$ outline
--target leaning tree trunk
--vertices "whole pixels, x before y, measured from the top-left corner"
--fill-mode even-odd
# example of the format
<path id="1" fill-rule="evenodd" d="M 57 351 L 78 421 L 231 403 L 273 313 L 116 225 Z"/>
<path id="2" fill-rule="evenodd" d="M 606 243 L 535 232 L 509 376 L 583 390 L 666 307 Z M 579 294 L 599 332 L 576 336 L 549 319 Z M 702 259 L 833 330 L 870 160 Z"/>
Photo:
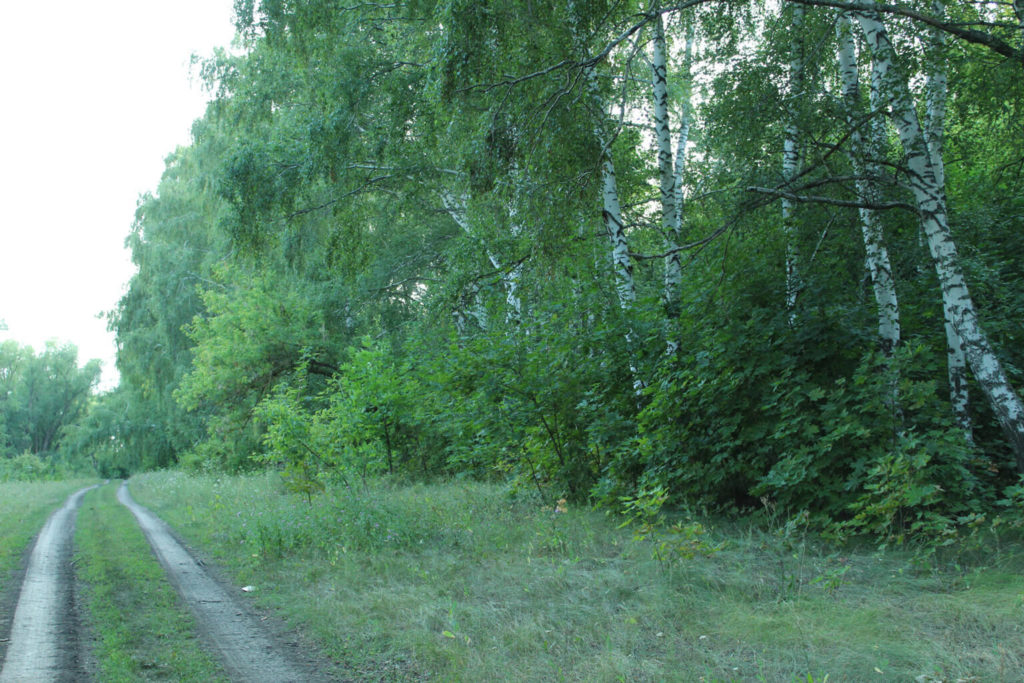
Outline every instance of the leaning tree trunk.
<path id="1" fill-rule="evenodd" d="M 602 200 L 602 212 L 605 231 L 610 242 L 612 263 L 615 277 L 615 286 L 620 306 L 628 315 L 633 309 L 636 301 L 636 291 L 633 273 L 633 265 L 623 220 L 612 151 L 613 136 L 607 129 L 607 110 L 601 92 L 595 65 L 588 60 L 583 62 L 583 72 L 589 97 L 595 117 L 594 134 L 601 150 Z M 625 336 L 634 391 L 639 392 L 644 386 L 635 359 L 636 335 L 630 327 Z M 578 55 L 585 59 L 586 47 L 579 28 L 580 16 L 574 0 L 569 0 L 568 7 L 574 46 Z"/>
<path id="2" fill-rule="evenodd" d="M 506 322 L 519 323 L 521 315 L 521 303 L 518 293 L 518 286 L 521 266 L 517 266 L 501 274 L 502 283 L 505 290 L 508 307 L 506 311 Z M 468 195 L 457 197 L 445 190 L 440 196 L 443 206 L 454 222 L 472 239 L 477 239 L 472 229 L 467 213 Z M 487 330 L 487 319 L 486 310 L 480 299 L 479 288 L 474 285 L 474 304 L 469 313 L 483 330 Z M 484 251 L 488 260 L 496 271 L 503 271 L 500 259 L 485 245 Z M 457 313 L 456 323 L 462 333 L 463 327 L 458 323 L 465 318 Z M 518 225 L 512 229 L 518 236 Z"/>
<path id="3" fill-rule="evenodd" d="M 944 127 L 947 93 L 947 81 L 944 65 L 944 35 L 940 30 L 932 28 L 929 33 L 926 51 L 925 113 L 924 134 L 936 185 L 943 193 L 945 200 L 945 181 L 943 155 L 944 151 Z M 973 443 L 973 426 L 969 411 L 969 395 L 968 391 L 967 362 L 962 341 L 954 326 L 952 316 L 955 312 L 944 306 L 944 326 L 947 342 L 947 366 L 950 400 L 955 419 L 963 431 L 968 442 Z M 938 18 L 944 17 L 945 9 L 941 0 L 933 0 L 933 11 Z"/>
<path id="4" fill-rule="evenodd" d="M 803 86 L 804 70 L 803 39 L 802 30 L 805 8 L 801 5 L 791 5 L 792 15 L 791 28 L 792 34 L 789 71 L 789 91 L 787 95 L 787 105 L 783 160 L 783 181 L 788 185 L 797 175 L 800 157 L 799 143 L 798 104 Z M 795 223 L 793 216 L 795 202 L 784 196 L 782 200 L 783 229 L 786 241 L 786 258 L 785 262 L 786 276 L 786 306 L 791 324 L 795 322 L 797 298 L 800 290 L 800 282 L 798 262 L 799 256 Z"/>
<path id="5" fill-rule="evenodd" d="M 865 114 L 861 103 L 859 78 L 851 20 L 846 13 L 840 13 L 837 20 L 838 58 L 843 95 L 847 111 L 847 121 L 852 131 L 853 152 L 851 156 L 858 194 L 868 204 L 880 203 L 875 179 L 878 175 L 879 140 L 873 136 L 881 131 L 875 126 L 869 126 L 867 140 L 859 131 L 859 119 Z M 871 277 L 878 316 L 878 333 L 881 349 L 888 357 L 899 343 L 901 332 L 899 308 L 891 265 L 880 221 L 876 211 L 865 206 L 859 209 L 862 235 L 865 247 L 867 268 Z"/>
<path id="6" fill-rule="evenodd" d="M 1018 470 L 1024 474 L 1024 405 L 1010 383 L 1002 366 L 981 326 L 961 268 L 947 218 L 944 188 L 937 184 L 936 170 L 932 165 L 928 147 L 906 79 L 897 72 L 896 55 L 883 23 L 875 13 L 857 13 L 857 19 L 874 56 L 874 69 L 873 87 L 879 87 L 886 98 L 905 154 L 909 183 L 915 199 L 941 287 L 944 305 L 948 310 L 954 327 L 963 342 L 969 365 L 999 422 L 1016 457 Z"/>

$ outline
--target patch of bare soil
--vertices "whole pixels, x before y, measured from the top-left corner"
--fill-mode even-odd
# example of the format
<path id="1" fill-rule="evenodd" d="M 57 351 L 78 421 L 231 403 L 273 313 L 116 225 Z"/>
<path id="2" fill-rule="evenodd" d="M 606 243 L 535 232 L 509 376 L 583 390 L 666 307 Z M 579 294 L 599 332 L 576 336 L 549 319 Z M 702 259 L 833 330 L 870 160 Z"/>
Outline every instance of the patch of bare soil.
<path id="1" fill-rule="evenodd" d="M 74 599 L 74 576 L 71 564 L 74 529 L 77 511 L 86 492 L 93 487 L 88 487 L 73 494 L 47 521 L 32 547 L 22 581 L 7 640 L 0 683 L 83 681 L 89 678 L 80 662 L 80 651 Z"/>
<path id="2" fill-rule="evenodd" d="M 219 656 L 232 680 L 275 683 L 337 680 L 326 674 L 326 667 L 295 639 L 274 632 L 241 601 L 241 589 L 223 585 L 184 548 L 167 525 L 149 510 L 133 501 L 125 482 L 118 491 L 118 500 L 132 512 L 172 583 L 196 617 L 199 630 L 212 652 Z"/>

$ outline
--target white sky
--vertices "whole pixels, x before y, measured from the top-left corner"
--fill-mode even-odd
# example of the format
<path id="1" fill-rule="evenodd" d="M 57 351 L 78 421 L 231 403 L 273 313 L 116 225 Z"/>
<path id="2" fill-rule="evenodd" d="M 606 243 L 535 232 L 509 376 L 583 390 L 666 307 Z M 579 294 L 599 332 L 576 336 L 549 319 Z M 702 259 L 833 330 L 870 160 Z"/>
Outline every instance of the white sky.
<path id="1" fill-rule="evenodd" d="M 166 156 L 178 145 L 188 144 L 191 122 L 202 114 L 207 96 L 188 68 L 191 55 L 209 56 L 216 46 L 228 47 L 233 37 L 232 0 L 56 0 L 5 3 L 0 46 L 0 239 L 0 317 L 10 328 L 0 336 L 41 350 L 47 340 L 75 343 L 82 363 L 93 357 L 104 361 L 103 388 L 115 386 L 114 341 L 101 314 L 114 308 L 134 270 L 123 242 L 131 227 L 138 195 L 156 189 Z"/>

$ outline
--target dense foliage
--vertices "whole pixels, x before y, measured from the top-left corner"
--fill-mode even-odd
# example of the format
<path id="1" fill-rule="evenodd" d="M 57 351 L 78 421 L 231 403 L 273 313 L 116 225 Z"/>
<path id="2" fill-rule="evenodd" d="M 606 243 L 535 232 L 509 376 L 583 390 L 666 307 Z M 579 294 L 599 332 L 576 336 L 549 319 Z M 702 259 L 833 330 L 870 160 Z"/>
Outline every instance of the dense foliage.
<path id="1" fill-rule="evenodd" d="M 1022 45 L 1018 19 L 1005 3 L 957 3 L 943 19 L 940 4 L 909 2 L 878 17 L 859 5 L 855 87 L 846 91 L 837 56 L 837 2 L 689 2 L 663 9 L 656 3 L 418 0 L 384 4 L 312 0 L 237 2 L 240 49 L 207 61 L 203 71 L 216 93 L 189 146 L 172 154 L 157 193 L 143 198 L 129 243 L 139 270 L 110 322 L 117 332 L 122 387 L 104 401 L 122 469 L 183 463 L 211 469 L 281 468 L 297 489 L 312 493 L 328 478 L 359 479 L 375 472 L 508 478 L 546 497 L 615 504 L 649 498 L 725 509 L 772 504 L 896 539 L 908 531 L 942 535 L 966 520 L 1020 504 L 1022 454 L 1004 389 L 1024 386 L 1024 276 L 1019 259 L 1024 223 L 1024 82 L 1021 62 L 998 47 Z M 941 260 L 927 249 L 944 235 L 925 201 L 894 74 L 901 74 L 926 123 L 929 147 L 946 165 L 927 159 L 931 187 L 939 187 L 957 253 Z M 971 402 L 965 414 L 950 388 L 944 316 L 969 349 Z M 964 271 L 986 336 L 978 337 L 948 298 L 951 268 Z M 886 271 L 898 297 L 898 337 L 880 332 L 880 272 Z M 658 26 L 664 26 L 667 88 L 657 90 Z M 876 27 L 885 25 L 898 59 L 888 61 Z M 869 238 L 888 248 L 884 267 L 866 248 Z M 662 126 L 670 127 L 674 151 L 659 144 Z M 999 386 L 986 373 L 994 360 L 1006 382 Z"/>
<path id="2" fill-rule="evenodd" d="M 49 342 L 40 353 L 12 341 L 4 341 L 0 346 L 0 480 L 13 479 L 26 480 L 43 479 L 74 468 L 80 465 L 70 445 L 72 433 L 79 420 L 85 416 L 92 400 L 92 391 L 100 377 L 100 361 L 91 361 L 79 368 L 76 348 L 70 345 L 60 346 Z"/>

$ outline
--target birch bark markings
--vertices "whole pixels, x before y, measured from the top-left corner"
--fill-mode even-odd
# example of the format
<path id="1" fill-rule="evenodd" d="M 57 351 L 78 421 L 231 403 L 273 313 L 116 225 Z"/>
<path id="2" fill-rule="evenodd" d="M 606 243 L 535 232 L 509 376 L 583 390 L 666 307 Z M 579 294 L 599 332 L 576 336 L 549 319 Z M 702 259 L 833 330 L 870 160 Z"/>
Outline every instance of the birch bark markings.
<path id="1" fill-rule="evenodd" d="M 678 249 L 681 240 L 679 208 L 676 203 L 677 174 L 673 156 L 671 128 L 669 118 L 669 101 L 667 77 L 667 49 L 662 16 L 658 13 L 654 20 L 652 54 L 652 70 L 653 120 L 657 146 L 660 198 L 662 210 L 662 227 L 666 250 L 663 298 L 670 317 L 674 317 L 682 281 L 681 261 Z"/>
<path id="2" fill-rule="evenodd" d="M 518 262 L 507 272 L 503 279 L 506 287 L 506 303 L 508 304 L 507 321 L 517 324 L 522 322 L 522 304 L 518 293 L 518 289 L 523 270 L 522 262 Z M 514 185 L 514 195 L 508 204 L 508 213 L 510 221 L 510 230 L 514 238 L 518 239 L 521 235 L 523 230 L 522 224 L 519 220 L 518 207 L 524 184 L 518 165 L 514 164 L 511 174 L 511 178 Z"/>
<path id="3" fill-rule="evenodd" d="M 854 42 L 852 21 L 846 13 L 840 13 L 837 20 L 838 60 L 844 101 L 847 109 L 847 121 L 852 130 L 851 140 L 853 145 L 852 161 L 858 194 L 868 203 L 879 203 L 879 196 L 873 179 L 877 174 L 877 140 L 871 138 L 880 131 L 878 126 L 869 126 L 867 142 L 857 128 L 857 119 L 865 113 L 861 103 L 859 78 Z M 882 351 L 889 356 L 899 343 L 901 333 L 898 301 L 889 257 L 878 215 L 872 208 L 860 207 L 859 213 L 868 269 L 871 277 L 878 315 L 878 333 Z"/>
<path id="4" fill-rule="evenodd" d="M 611 245 L 611 253 L 616 282 L 616 290 L 621 308 L 627 312 L 632 310 L 636 301 L 636 292 L 633 274 L 633 267 L 621 211 L 615 170 L 611 152 L 611 140 L 605 135 L 603 122 L 599 121 L 594 128 L 601 148 L 603 222 Z M 625 336 L 626 348 L 630 358 L 630 372 L 633 379 L 633 389 L 638 395 L 645 385 L 634 358 L 635 334 L 631 326 Z M 600 95 L 596 72 L 593 66 L 587 65 L 585 74 L 592 98 L 600 114 L 604 112 L 604 103 Z"/>
<path id="5" fill-rule="evenodd" d="M 631 309 L 636 301 L 636 292 L 631 258 L 622 215 L 616 176 L 611 150 L 612 140 L 606 129 L 605 120 L 607 113 L 594 65 L 588 62 L 583 65 L 583 72 L 589 97 L 598 118 L 594 126 L 594 134 L 601 148 L 602 200 L 602 211 L 603 223 L 611 245 L 611 254 L 616 281 L 616 290 L 620 305 L 625 310 Z M 585 42 L 580 34 L 578 9 L 574 1 L 570 0 L 568 4 L 573 43 L 580 55 L 585 55 Z"/>
<path id="6" fill-rule="evenodd" d="M 471 238 L 475 239 L 467 213 L 468 196 L 464 194 L 458 197 L 445 190 L 440 193 L 440 199 L 446 211 L 455 223 Z M 472 290 L 474 303 L 468 314 L 476 320 L 481 330 L 488 330 L 488 317 L 486 308 L 481 300 L 479 287 L 474 284 Z M 505 316 L 518 315 L 520 307 L 516 291 L 516 283 L 509 284 L 508 280 L 503 275 L 503 282 L 510 305 L 514 302 Z M 465 315 L 460 311 L 456 311 L 454 315 L 457 328 L 461 336 L 465 336 Z M 497 270 L 501 269 L 500 262 L 492 252 L 485 247 L 485 252 L 489 262 Z"/>
<path id="7" fill-rule="evenodd" d="M 936 186 L 945 200 L 944 149 L 944 124 L 946 111 L 947 83 L 944 61 L 945 33 L 933 27 L 929 32 L 928 41 L 925 52 L 926 57 L 925 108 L 924 134 Z M 944 329 L 947 341 L 947 371 L 951 405 L 956 420 L 969 442 L 973 442 L 973 428 L 969 410 L 969 398 L 966 357 L 962 341 L 953 324 L 954 311 L 944 304 Z M 934 15 L 942 20 L 945 16 L 945 8 L 942 0 L 933 0 L 932 5 Z"/>
<path id="8" fill-rule="evenodd" d="M 803 42 L 803 21 L 805 10 L 804 5 L 795 4 L 790 5 L 792 13 L 792 38 L 790 52 L 789 79 L 789 91 L 787 95 L 787 121 L 785 129 L 783 160 L 783 179 L 787 185 L 797 174 L 800 159 L 798 115 L 798 101 L 802 94 L 804 67 Z M 795 223 L 793 218 L 794 202 L 786 197 L 782 197 L 783 230 L 786 241 L 786 306 L 791 324 L 795 322 L 796 310 L 796 303 L 800 288 L 800 282 L 798 264 L 799 255 L 797 245 Z"/>
<path id="9" fill-rule="evenodd" d="M 607 130 L 607 109 L 601 93 L 594 63 L 588 60 L 583 63 L 583 75 L 595 117 L 594 134 L 601 149 L 602 197 L 602 211 L 603 223 L 610 242 L 616 292 L 620 307 L 628 316 L 637 301 L 632 261 L 622 215 L 617 182 L 611 147 L 613 141 Z M 581 17 L 575 0 L 568 0 L 567 4 L 573 46 L 580 57 L 586 59 L 587 49 L 580 29 Z M 629 368 L 633 383 L 633 391 L 639 395 L 645 386 L 635 359 L 636 335 L 630 325 L 625 335 L 626 350 L 629 357 Z"/>
<path id="10" fill-rule="evenodd" d="M 683 190 L 683 176 L 685 169 L 686 155 L 690 130 L 692 121 L 692 61 L 694 38 L 694 30 L 692 24 L 687 31 L 684 53 L 683 71 L 682 75 L 683 93 L 681 100 L 680 127 L 677 143 L 674 168 L 675 180 L 675 205 L 677 225 L 676 231 L 677 239 L 681 240 L 682 222 L 685 205 L 685 198 Z"/>
<path id="11" fill-rule="evenodd" d="M 611 244 L 611 253 L 616 280 L 616 289 L 620 304 L 624 310 L 631 308 L 635 302 L 636 296 L 633 268 L 623 222 L 614 164 L 611 158 L 610 143 L 602 151 L 602 185 L 603 219 L 607 234 Z"/>
<path id="12" fill-rule="evenodd" d="M 887 100 L 904 151 L 909 183 L 915 199 L 941 287 L 944 305 L 949 311 L 953 325 L 962 340 L 970 367 L 989 402 L 1016 457 L 1018 470 L 1024 474 L 1024 405 L 1010 383 L 981 325 L 961 269 L 956 247 L 949 228 L 943 188 L 938 185 L 925 137 L 905 78 L 897 72 L 895 52 L 882 21 L 874 14 L 858 13 L 856 17 L 874 57 L 873 87 L 879 87 Z"/>

